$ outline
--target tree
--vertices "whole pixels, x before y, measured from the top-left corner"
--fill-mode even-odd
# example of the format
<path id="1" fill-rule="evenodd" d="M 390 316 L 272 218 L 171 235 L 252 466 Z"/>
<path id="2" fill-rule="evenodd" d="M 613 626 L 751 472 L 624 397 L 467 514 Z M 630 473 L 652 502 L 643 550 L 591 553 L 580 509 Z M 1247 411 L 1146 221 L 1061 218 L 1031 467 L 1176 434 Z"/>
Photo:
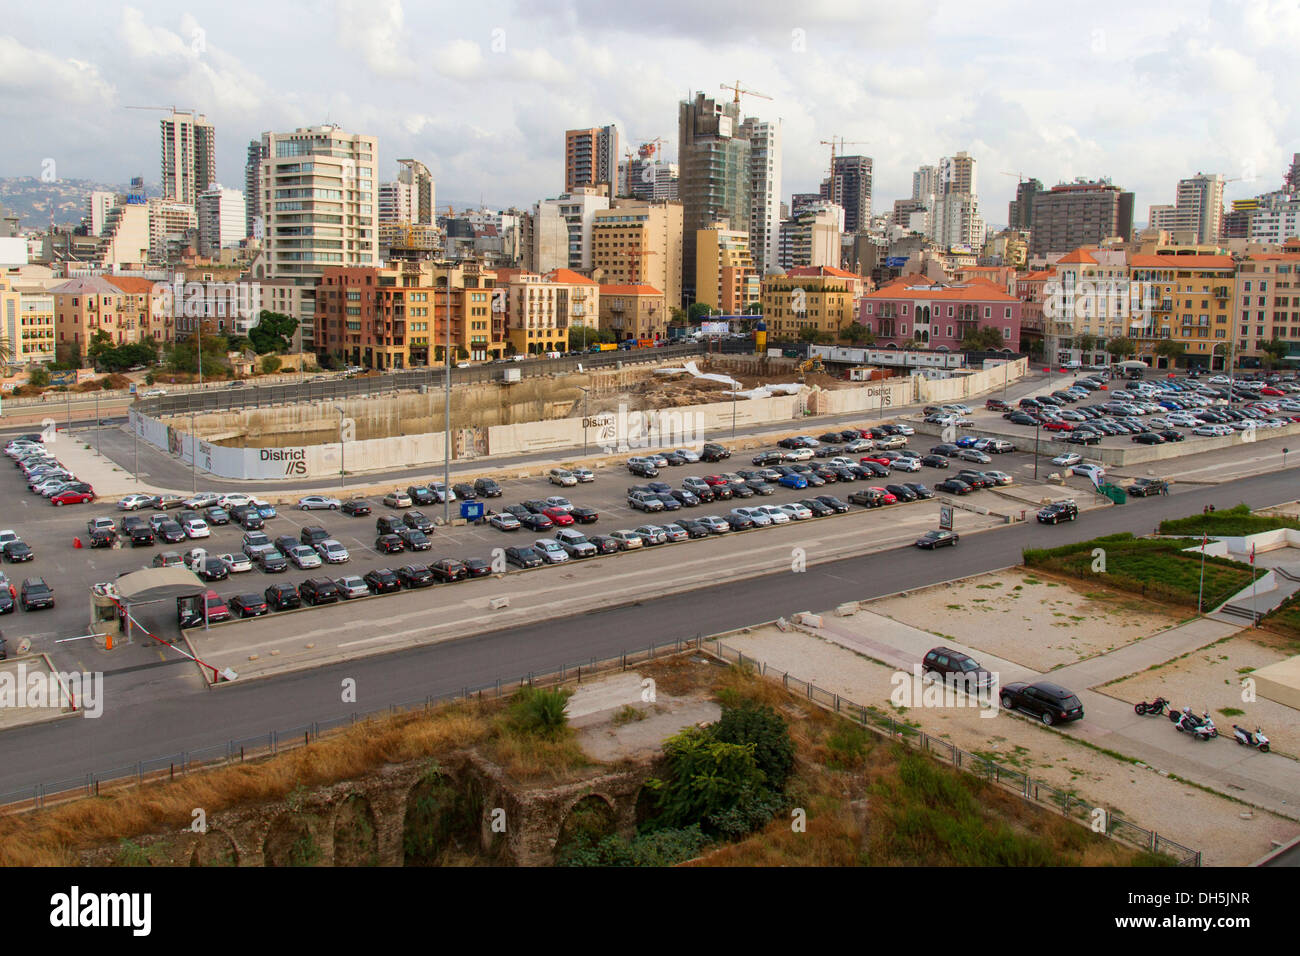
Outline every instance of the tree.
<path id="1" fill-rule="evenodd" d="M 1074 345 L 1080 352 L 1085 353 L 1094 351 L 1098 346 L 1101 340 L 1097 337 L 1089 334 L 1081 334 L 1073 339 Z"/>
<path id="2" fill-rule="evenodd" d="M 13 346 L 7 337 L 0 335 L 0 364 L 13 362 L 15 356 L 15 352 Z"/>
<path id="3" fill-rule="evenodd" d="M 571 326 L 569 330 L 569 349 L 574 350 L 581 350 L 594 344 L 612 342 L 616 341 L 614 331 L 607 329 L 599 329 L 586 326 Z"/>
<path id="4" fill-rule="evenodd" d="M 251 328 L 248 337 L 255 351 L 259 354 L 265 354 L 271 352 L 286 352 L 290 347 L 292 338 L 298 327 L 298 319 L 268 310 L 262 310 L 259 314 L 259 322 Z"/>
<path id="5" fill-rule="evenodd" d="M 463 361 L 468 359 L 470 354 L 466 348 L 462 346 L 456 346 L 456 356 L 459 361 Z"/>
<path id="6" fill-rule="evenodd" d="M 766 777 L 756 761 L 754 743 L 729 743 L 716 740 L 708 730 L 692 726 L 666 741 L 663 746 L 669 773 L 665 778 L 651 778 L 646 785 L 656 792 L 660 824 L 667 827 L 679 827 L 703 821 L 712 816 L 733 809 L 747 794 L 764 789 Z"/>
<path id="7" fill-rule="evenodd" d="M 688 321 L 694 324 L 699 322 L 710 315 L 721 314 L 706 303 L 696 302 L 691 305 L 687 312 L 687 317 Z"/>
<path id="8" fill-rule="evenodd" d="M 985 326 L 968 332 L 962 339 L 960 347 L 963 351 L 994 351 L 1001 350 L 1005 345 L 1005 341 L 1001 332 L 998 328 L 991 326 Z"/>
<path id="9" fill-rule="evenodd" d="M 688 321 L 688 313 L 684 310 L 678 307 L 670 307 L 670 323 L 679 325 L 684 324 Z"/>
<path id="10" fill-rule="evenodd" d="M 274 354 L 269 354 L 262 357 L 260 364 L 261 371 L 266 374 L 272 374 L 278 371 L 282 365 L 282 361 L 278 355 Z"/>
<path id="11" fill-rule="evenodd" d="M 110 334 L 102 328 L 96 330 L 90 337 L 87 344 L 87 355 L 97 367 L 103 355 L 113 348 Z"/>
<path id="12" fill-rule="evenodd" d="M 50 376 L 48 370 L 43 367 L 36 367 L 29 373 L 28 384 L 34 387 L 45 387 L 49 385 L 50 381 Z"/>
<path id="13" fill-rule="evenodd" d="M 763 306 L 761 301 L 755 301 L 746 305 L 744 309 L 744 314 L 751 315 L 757 315 L 761 316 L 763 313 Z"/>
<path id="14" fill-rule="evenodd" d="M 1106 342 L 1105 349 L 1114 359 L 1118 360 L 1130 357 L 1136 354 L 1137 350 L 1136 342 L 1132 338 L 1122 336 L 1113 338 Z"/>
<path id="15" fill-rule="evenodd" d="M 874 333 L 860 322 L 855 321 L 840 330 L 839 338 L 856 344 L 871 345 L 875 342 Z"/>
<path id="16" fill-rule="evenodd" d="M 1168 358 L 1171 365 L 1176 365 L 1186 352 L 1186 344 L 1180 341 L 1169 339 L 1162 339 L 1154 346 L 1153 350 L 1156 355 Z"/>
<path id="17" fill-rule="evenodd" d="M 1272 340 L 1262 345 L 1263 356 L 1262 361 L 1266 369 L 1273 369 L 1288 355 L 1289 345 L 1275 335 Z"/>

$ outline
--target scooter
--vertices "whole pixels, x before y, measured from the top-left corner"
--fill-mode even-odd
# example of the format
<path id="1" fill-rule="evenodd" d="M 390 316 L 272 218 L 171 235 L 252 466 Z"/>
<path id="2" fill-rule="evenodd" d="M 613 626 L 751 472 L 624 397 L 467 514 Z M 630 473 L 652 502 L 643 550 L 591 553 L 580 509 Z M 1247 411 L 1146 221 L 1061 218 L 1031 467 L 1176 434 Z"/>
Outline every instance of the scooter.
<path id="1" fill-rule="evenodd" d="M 1270 748 L 1270 743 L 1267 737 L 1263 734 L 1261 729 L 1257 727 L 1253 733 L 1237 725 L 1233 725 L 1235 741 L 1239 744 L 1257 748 L 1261 752 L 1268 752 Z"/>
<path id="2" fill-rule="evenodd" d="M 1178 731 L 1192 734 L 1197 740 L 1207 740 L 1218 735 L 1217 729 L 1207 711 L 1199 718 L 1189 712 L 1181 713 L 1175 725 Z"/>
<path id="3" fill-rule="evenodd" d="M 1156 716 L 1163 715 L 1168 707 L 1170 706 L 1169 701 L 1162 697 L 1156 697 L 1152 702 L 1148 703 L 1144 701 L 1135 704 L 1134 708 L 1137 715 L 1152 715 Z"/>

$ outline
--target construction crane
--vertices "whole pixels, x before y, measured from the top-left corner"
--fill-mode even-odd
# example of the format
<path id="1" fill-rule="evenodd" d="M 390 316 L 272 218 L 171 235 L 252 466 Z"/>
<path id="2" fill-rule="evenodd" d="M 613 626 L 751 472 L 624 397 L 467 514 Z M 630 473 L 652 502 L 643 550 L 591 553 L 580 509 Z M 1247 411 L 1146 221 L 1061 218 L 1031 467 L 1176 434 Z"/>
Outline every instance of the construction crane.
<path id="1" fill-rule="evenodd" d="M 656 250 L 619 250 L 614 254 L 625 256 L 632 258 L 642 259 L 646 256 L 658 254 Z M 628 272 L 633 284 L 639 284 L 638 277 L 635 273 L 637 271 L 631 261 L 629 264 Z M 644 262 L 639 263 L 640 268 L 639 271 L 644 272 Z"/>
<path id="2" fill-rule="evenodd" d="M 772 100 L 772 97 L 760 93 L 743 87 L 738 79 L 734 85 L 722 84 L 719 87 L 724 90 L 731 90 L 735 93 L 733 102 L 739 105 L 740 97 L 742 94 L 751 96 L 766 100 Z"/>
<path id="3" fill-rule="evenodd" d="M 1002 175 L 1014 176 L 1018 177 L 1018 182 L 1022 183 L 1026 181 L 1027 177 L 1021 172 L 1017 172 L 999 171 Z"/>
<path id="4" fill-rule="evenodd" d="M 837 141 L 840 148 L 841 155 L 843 155 L 843 148 L 847 145 L 868 145 L 868 141 L 846 141 L 841 137 L 837 138 L 833 136 L 831 140 L 820 141 L 820 145 L 829 145 L 831 149 L 831 154 L 829 184 L 829 200 L 834 203 L 838 201 L 835 195 L 835 177 L 834 173 Z"/>
<path id="5" fill-rule="evenodd" d="M 662 156 L 662 149 L 663 145 L 666 141 L 661 137 L 655 137 L 655 138 L 643 141 L 638 149 L 638 157 L 644 161 L 655 155 L 656 153 Z"/>
<path id="6" fill-rule="evenodd" d="M 153 111 L 168 111 L 173 113 L 184 112 L 197 113 L 197 110 L 191 109 L 180 109 L 175 106 L 125 106 L 126 109 Z"/>

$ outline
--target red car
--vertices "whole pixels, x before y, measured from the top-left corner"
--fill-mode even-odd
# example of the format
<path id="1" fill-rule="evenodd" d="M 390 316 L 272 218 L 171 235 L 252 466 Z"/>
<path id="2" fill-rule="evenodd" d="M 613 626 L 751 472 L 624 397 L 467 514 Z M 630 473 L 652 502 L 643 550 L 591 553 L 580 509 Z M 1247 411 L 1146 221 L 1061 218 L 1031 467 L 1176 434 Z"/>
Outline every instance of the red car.
<path id="1" fill-rule="evenodd" d="M 1044 430 L 1053 431 L 1073 431 L 1074 427 L 1072 423 L 1061 420 L 1049 420 L 1042 426 Z"/>
<path id="2" fill-rule="evenodd" d="M 880 493 L 882 502 L 887 505 L 897 503 L 897 497 L 883 488 L 879 487 L 871 487 L 871 491 Z"/>
<path id="3" fill-rule="evenodd" d="M 878 455 L 866 456 L 859 459 L 861 463 L 871 462 L 888 467 L 892 465 L 892 461 L 888 458 Z"/>
<path id="4" fill-rule="evenodd" d="M 1272 396 L 1283 396 L 1287 394 L 1285 392 L 1272 386 L 1264 386 L 1259 389 L 1260 394 Z"/>
<path id="5" fill-rule="evenodd" d="M 561 527 L 573 525 L 576 521 L 571 514 L 562 508 L 556 507 L 548 507 L 541 512 L 552 520 L 555 526 Z"/>
<path id="6" fill-rule="evenodd" d="M 214 623 L 229 620 L 231 616 L 230 610 L 224 600 L 219 596 L 215 590 L 207 590 L 205 597 L 207 608 L 207 619 L 210 623 Z"/>
<path id="7" fill-rule="evenodd" d="M 65 504 L 76 504 L 95 501 L 95 496 L 93 492 L 63 491 L 51 497 L 52 504 L 56 506 L 61 506 Z"/>
<path id="8" fill-rule="evenodd" d="M 706 475 L 703 480 L 712 487 L 727 486 L 731 483 L 726 479 L 719 475 Z"/>

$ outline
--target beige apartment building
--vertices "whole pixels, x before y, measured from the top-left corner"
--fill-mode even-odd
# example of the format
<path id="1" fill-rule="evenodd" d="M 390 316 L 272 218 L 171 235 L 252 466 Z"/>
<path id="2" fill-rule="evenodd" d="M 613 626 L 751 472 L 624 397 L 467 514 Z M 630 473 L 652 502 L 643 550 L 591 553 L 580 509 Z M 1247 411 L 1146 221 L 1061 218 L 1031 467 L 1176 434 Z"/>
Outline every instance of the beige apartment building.
<path id="1" fill-rule="evenodd" d="M 1182 342 L 1186 349 L 1184 363 L 1218 369 L 1225 368 L 1231 344 L 1230 327 L 1233 305 L 1235 265 L 1233 258 L 1225 255 L 1181 254 L 1172 251 L 1156 255 L 1136 254 L 1129 259 L 1132 281 L 1152 286 L 1153 305 L 1149 321 L 1144 315 L 1140 323 L 1135 316 L 1130 334 L 1138 343 L 1137 358 L 1159 369 L 1173 365 L 1169 358 L 1155 354 L 1155 344 L 1164 339 Z"/>
<path id="2" fill-rule="evenodd" d="M 666 302 L 671 306 L 679 306 L 681 299 L 683 259 L 683 207 L 679 201 L 654 201 L 624 198 L 614 200 L 610 208 L 595 211 L 592 226 L 592 273 L 602 284 L 623 285 L 649 285 L 662 291 Z"/>
<path id="3" fill-rule="evenodd" d="M 1290 344 L 1289 356 L 1300 358 L 1300 252 L 1277 252 L 1251 254 L 1238 261 L 1235 279 L 1234 305 L 1237 360 L 1247 358 L 1247 365 L 1257 365 L 1264 356 L 1263 345 L 1277 338 Z"/>
<path id="4" fill-rule="evenodd" d="M 600 285 L 600 328 L 613 332 L 619 341 L 630 339 L 661 339 L 666 336 L 668 319 L 664 294 L 650 285 L 637 284 L 633 285 Z"/>
<path id="5" fill-rule="evenodd" d="M 78 356 L 85 359 L 89 341 L 96 332 L 102 330 L 108 334 L 114 346 L 136 342 L 140 336 L 138 313 L 130 310 L 127 293 L 102 277 L 74 278 L 52 288 L 55 307 L 56 352 L 60 360 L 68 360 Z"/>
<path id="6" fill-rule="evenodd" d="M 769 336 L 776 338 L 798 338 L 804 330 L 811 329 L 838 337 L 840 331 L 853 323 L 857 317 L 857 302 L 862 290 L 862 279 L 853 273 L 827 266 L 792 268 L 785 276 L 766 276 L 762 284 L 763 315 L 767 325 Z"/>
<path id="7" fill-rule="evenodd" d="M 750 303 L 758 301 L 761 295 L 760 277 L 753 263 L 747 232 L 715 227 L 696 231 L 696 302 L 704 303 L 726 315 L 742 314 Z"/>
<path id="8" fill-rule="evenodd" d="M 54 296 L 44 283 L 15 274 L 0 273 L 0 338 L 12 351 L 7 364 L 14 366 L 41 364 L 55 361 L 55 313 Z"/>

